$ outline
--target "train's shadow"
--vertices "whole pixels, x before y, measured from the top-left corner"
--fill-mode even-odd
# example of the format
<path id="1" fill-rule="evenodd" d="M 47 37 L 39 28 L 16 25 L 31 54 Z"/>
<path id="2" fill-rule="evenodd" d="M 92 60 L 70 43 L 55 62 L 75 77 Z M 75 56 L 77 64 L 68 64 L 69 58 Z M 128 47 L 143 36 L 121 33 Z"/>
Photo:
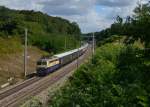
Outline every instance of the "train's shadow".
<path id="1" fill-rule="evenodd" d="M 27 74 L 26 78 L 29 79 L 34 77 L 38 75 L 35 73 L 33 73 L 28 75 Z"/>

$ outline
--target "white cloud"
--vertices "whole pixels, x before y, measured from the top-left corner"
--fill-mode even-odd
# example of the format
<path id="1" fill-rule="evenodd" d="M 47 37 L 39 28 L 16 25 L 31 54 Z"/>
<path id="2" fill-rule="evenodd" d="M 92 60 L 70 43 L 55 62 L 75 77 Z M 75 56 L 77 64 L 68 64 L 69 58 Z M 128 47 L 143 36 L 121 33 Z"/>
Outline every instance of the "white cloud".
<path id="1" fill-rule="evenodd" d="M 42 1 L 40 0 L 35 1 L 37 0 L 1 0 L 0 3 L 0 5 L 8 7 L 12 9 L 17 9 L 21 10 L 25 9 L 32 10 L 41 10 L 43 7 L 42 6 L 37 4 L 37 2 Z"/>
<path id="2" fill-rule="evenodd" d="M 45 6 L 43 7 L 43 11 L 45 11 L 50 14 L 55 15 L 79 15 L 88 13 L 93 6 L 94 6 L 94 2 L 91 0 L 46 0 L 48 1 L 39 2 L 38 4 Z"/>
<path id="3" fill-rule="evenodd" d="M 83 32 L 99 31 L 100 29 L 105 28 L 111 25 L 117 15 L 120 15 L 121 17 L 125 17 L 132 14 L 132 11 L 135 7 L 138 1 L 139 0 L 1 0 L 0 3 L 0 5 L 3 5 L 13 9 L 26 9 L 31 10 L 31 9 L 40 11 L 48 13 L 49 15 L 58 16 L 69 19 L 71 21 L 75 21 L 79 24 L 82 31 Z M 149 0 L 143 0 L 143 2 L 147 1 Z"/>

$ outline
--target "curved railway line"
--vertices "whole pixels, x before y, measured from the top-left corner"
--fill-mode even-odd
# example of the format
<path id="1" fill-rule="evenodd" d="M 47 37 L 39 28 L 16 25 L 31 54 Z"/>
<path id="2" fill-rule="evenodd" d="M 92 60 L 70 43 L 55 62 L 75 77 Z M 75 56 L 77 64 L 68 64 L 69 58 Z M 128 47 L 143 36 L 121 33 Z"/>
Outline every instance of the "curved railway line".
<path id="1" fill-rule="evenodd" d="M 58 72 L 60 72 L 56 75 L 54 75 L 50 77 L 50 75 L 42 78 L 38 77 L 35 77 L 31 79 L 24 82 L 23 83 L 9 89 L 2 92 L 0 92 L 0 107 L 16 107 L 18 106 L 24 101 L 28 98 L 37 94 L 45 89 L 46 89 L 52 85 L 53 84 L 57 82 L 66 75 L 77 68 L 77 60 L 79 64 L 83 63 L 88 56 L 90 55 L 91 49 L 90 47 L 89 47 L 86 53 L 83 55 L 78 59 L 65 66 L 57 71 Z"/>

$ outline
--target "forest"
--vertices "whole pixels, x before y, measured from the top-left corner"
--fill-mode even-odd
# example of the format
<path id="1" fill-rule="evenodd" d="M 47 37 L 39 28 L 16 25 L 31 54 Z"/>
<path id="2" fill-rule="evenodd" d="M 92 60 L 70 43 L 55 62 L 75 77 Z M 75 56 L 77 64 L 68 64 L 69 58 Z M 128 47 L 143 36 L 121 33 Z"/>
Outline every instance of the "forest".
<path id="1" fill-rule="evenodd" d="M 24 40 L 24 29 L 27 28 L 28 30 L 28 44 L 31 45 L 36 46 L 41 49 L 46 51 L 56 53 L 70 49 L 75 48 L 77 44 L 80 37 L 81 32 L 79 27 L 77 23 L 75 22 L 69 22 L 68 20 L 60 18 L 61 17 L 53 17 L 41 12 L 37 11 L 29 10 L 30 11 L 24 10 L 14 10 L 6 8 L 7 7 L 0 6 L 0 38 L 3 39 L 16 38 L 20 38 L 22 41 L 23 44 Z M 64 45 L 67 44 L 67 46 Z"/>

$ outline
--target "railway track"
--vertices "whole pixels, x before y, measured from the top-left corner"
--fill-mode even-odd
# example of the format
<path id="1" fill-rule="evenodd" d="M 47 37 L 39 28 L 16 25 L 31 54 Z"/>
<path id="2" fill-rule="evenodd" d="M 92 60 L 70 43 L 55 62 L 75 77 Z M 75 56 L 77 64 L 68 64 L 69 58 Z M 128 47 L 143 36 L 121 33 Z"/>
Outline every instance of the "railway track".
<path id="1" fill-rule="evenodd" d="M 33 77 L 35 78 L 31 78 L 31 79 L 26 81 L 22 83 L 17 86 L 13 87 L 10 89 L 3 91 L 5 92 L 0 92 L 0 100 L 1 100 L 6 97 L 10 95 L 12 93 L 14 93 L 18 91 L 19 90 L 23 89 L 23 88 L 28 86 L 37 81 L 41 79 L 40 77 Z"/>
<path id="2" fill-rule="evenodd" d="M 63 77 L 75 69 L 76 69 L 76 66 L 77 68 L 76 62 L 78 60 L 74 61 L 66 66 L 65 66 L 57 71 L 58 72 L 59 72 L 58 74 L 51 77 L 51 79 L 49 76 L 43 77 L 45 78 L 36 77 L 26 82 L 24 82 L 24 83 L 12 88 L 12 89 L 7 90 L 1 93 L 0 94 L 0 107 L 17 107 L 22 102 L 26 99 L 37 94 L 38 93 L 49 87 L 53 84 L 60 80 Z M 88 49 L 88 51 L 82 56 L 78 59 L 79 64 L 83 63 L 84 60 L 88 57 L 90 53 L 90 49 Z"/>

